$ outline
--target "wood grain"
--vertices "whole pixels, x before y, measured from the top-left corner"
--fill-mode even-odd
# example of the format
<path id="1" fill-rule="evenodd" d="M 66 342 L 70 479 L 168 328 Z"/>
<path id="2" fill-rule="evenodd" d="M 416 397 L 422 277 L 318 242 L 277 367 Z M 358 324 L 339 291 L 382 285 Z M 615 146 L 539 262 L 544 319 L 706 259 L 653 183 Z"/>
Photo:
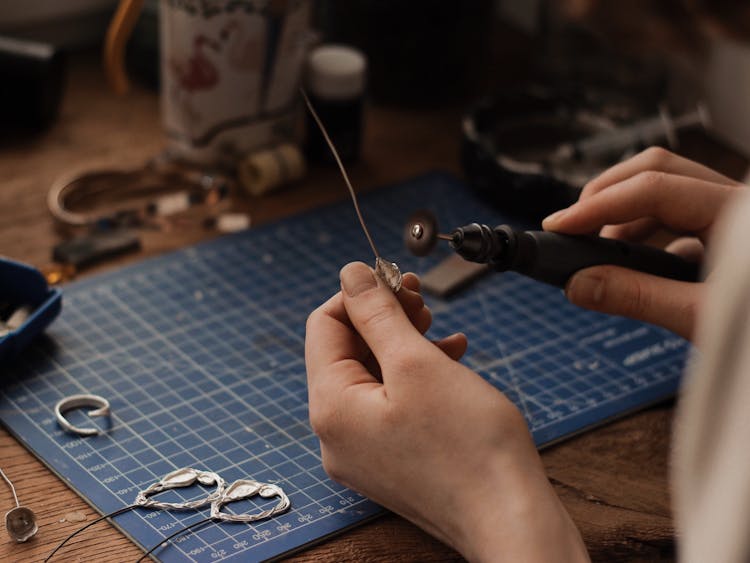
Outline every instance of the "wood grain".
<path id="1" fill-rule="evenodd" d="M 139 88 L 121 99 L 108 92 L 95 55 L 79 55 L 73 59 L 60 119 L 49 131 L 34 137 L 6 136 L 0 139 L 0 253 L 41 267 L 50 261 L 51 246 L 59 239 L 45 205 L 46 190 L 57 176 L 72 167 L 107 162 L 136 166 L 163 149 L 156 94 Z M 593 558 L 602 561 L 668 561 L 674 559 L 674 532 L 670 509 L 667 468 L 672 405 L 668 403 L 589 432 L 547 450 L 542 454 L 549 476 L 580 529 Z M 368 110 L 363 159 L 351 171 L 352 181 L 361 191 L 391 183 L 437 168 L 460 172 L 458 157 L 460 114 L 459 110 L 404 111 L 373 107 Z M 41 561 L 62 538 L 83 524 L 69 521 L 66 515 L 83 512 L 89 522 L 98 515 L 5 430 L 0 430 L 0 464 L 16 485 L 21 502 L 36 511 L 41 531 L 29 543 L 17 545 L 5 536 L 0 541 L 0 561 Z M 387 515 L 293 556 L 291 561 L 459 561 L 461 556 L 396 515 Z M 336 170 L 320 166 L 295 187 L 261 198 L 234 198 L 231 206 L 251 212 L 255 225 L 347 196 Z M 56 560 L 109 562 L 135 560 L 142 552 L 112 526 L 103 522 L 72 541 Z M 214 236 L 198 226 L 166 233 L 144 233 L 142 252 L 95 269 L 105 270 Z M 0 500 L 11 508 L 10 492 L 0 494 Z M 741 162 L 735 158 L 726 164 L 737 169 Z"/>

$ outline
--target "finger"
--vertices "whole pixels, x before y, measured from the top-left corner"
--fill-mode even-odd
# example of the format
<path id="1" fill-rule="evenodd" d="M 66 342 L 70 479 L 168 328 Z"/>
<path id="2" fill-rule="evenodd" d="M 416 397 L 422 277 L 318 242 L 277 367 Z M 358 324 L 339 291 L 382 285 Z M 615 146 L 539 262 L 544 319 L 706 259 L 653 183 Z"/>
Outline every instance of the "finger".
<path id="1" fill-rule="evenodd" d="M 691 262 L 702 263 L 705 255 L 705 247 L 701 241 L 693 237 L 683 237 L 675 240 L 666 246 L 665 250 L 680 256 Z"/>
<path id="2" fill-rule="evenodd" d="M 305 342 L 305 362 L 307 370 L 309 394 L 311 398 L 340 393 L 343 388 L 361 383 L 376 382 L 375 378 L 362 368 L 360 361 L 367 356 L 368 351 L 362 340 L 353 329 L 346 312 L 341 293 L 337 293 L 325 303 L 311 313 L 307 320 Z"/>
<path id="3" fill-rule="evenodd" d="M 696 311 L 702 291 L 703 284 L 676 281 L 615 266 L 599 266 L 579 271 L 569 280 L 566 289 L 566 295 L 571 302 L 585 308 L 605 313 L 624 316 L 662 326 L 689 340 L 692 336 Z"/>
<path id="4" fill-rule="evenodd" d="M 452 359 L 456 361 L 460 360 L 466 352 L 468 345 L 467 337 L 462 333 L 455 333 L 434 343 L 439 348 Z"/>
<path id="5" fill-rule="evenodd" d="M 425 305 L 421 294 L 404 286 L 402 281 L 402 286 L 396 295 L 399 302 L 410 320 L 420 333 L 423 334 L 429 329 L 432 321 L 432 315 L 429 309 Z M 416 279 L 416 276 L 409 281 Z"/>
<path id="6" fill-rule="evenodd" d="M 639 219 L 618 225 L 605 225 L 599 233 L 602 237 L 635 242 L 644 242 L 664 227 L 659 222 L 652 218 L 648 217 Z"/>
<path id="7" fill-rule="evenodd" d="M 651 217 L 677 232 L 691 232 L 703 238 L 714 222 L 725 203 L 733 196 L 739 192 L 737 188 L 687 177 L 658 172 L 643 172 L 596 194 L 546 218 L 543 223 L 544 229 L 574 234 L 584 234 L 598 231 L 605 225 L 626 223 L 644 217 Z"/>
<path id="8" fill-rule="evenodd" d="M 421 294 L 402 285 L 396 296 L 397 299 L 406 313 L 409 315 L 414 314 L 424 307 L 424 300 Z"/>
<path id="9" fill-rule="evenodd" d="M 421 281 L 419 277 L 415 274 L 411 272 L 408 272 L 403 275 L 402 280 L 402 287 L 405 287 L 415 292 L 419 292 L 421 288 Z"/>
<path id="10" fill-rule="evenodd" d="M 409 319 L 420 334 L 424 335 L 429 329 L 431 325 L 432 321 L 432 314 L 430 309 L 425 306 L 416 313 L 417 314 L 407 316 Z"/>
<path id="11" fill-rule="evenodd" d="M 680 156 L 660 147 L 651 147 L 632 157 L 608 169 L 600 175 L 586 184 L 581 192 L 580 199 L 586 199 L 606 188 L 621 182 L 642 172 L 653 171 L 685 176 L 730 186 L 736 186 L 737 182 L 705 166 Z"/>
<path id="12" fill-rule="evenodd" d="M 340 271 L 344 307 L 356 331 L 360 334 L 374 354 L 381 366 L 395 353 L 406 348 L 416 349 L 421 343 L 422 337 L 409 319 L 394 293 L 381 281 L 371 268 L 359 261 L 347 265 Z"/>

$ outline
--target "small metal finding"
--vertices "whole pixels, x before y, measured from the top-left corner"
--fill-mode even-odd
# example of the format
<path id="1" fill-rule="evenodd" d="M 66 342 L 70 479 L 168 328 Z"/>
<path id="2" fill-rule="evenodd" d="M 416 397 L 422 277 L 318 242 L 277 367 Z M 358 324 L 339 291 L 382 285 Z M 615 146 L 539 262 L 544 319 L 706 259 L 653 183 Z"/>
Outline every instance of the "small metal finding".
<path id="1" fill-rule="evenodd" d="M 38 526 L 36 521 L 36 517 L 33 511 L 27 507 L 20 505 L 15 489 L 14 485 L 0 468 L 0 473 L 10 488 L 12 492 L 16 506 L 5 514 L 5 523 L 8 533 L 12 539 L 19 543 L 25 542 L 36 534 L 38 530 Z"/>
<path id="2" fill-rule="evenodd" d="M 61 400 L 55 406 L 55 415 L 60 426 L 64 431 L 83 436 L 93 436 L 102 433 L 98 428 L 81 428 L 73 425 L 65 418 L 64 413 L 77 408 L 86 407 L 95 407 L 94 410 L 90 410 L 88 414 L 93 417 L 110 415 L 110 406 L 109 401 L 100 396 L 92 394 L 80 394 L 76 395 L 72 395 Z"/>
<path id="3" fill-rule="evenodd" d="M 375 272 L 392 290 L 395 294 L 399 291 L 402 281 L 402 275 L 398 267 L 395 263 L 382 259 L 375 245 L 371 235 L 366 225 L 358 203 L 356 195 L 336 148 L 330 138 L 326 129 L 315 110 L 304 90 L 300 90 L 306 105 L 319 128 L 338 166 L 349 192 L 358 218 L 365 235 L 376 258 L 376 263 Z"/>

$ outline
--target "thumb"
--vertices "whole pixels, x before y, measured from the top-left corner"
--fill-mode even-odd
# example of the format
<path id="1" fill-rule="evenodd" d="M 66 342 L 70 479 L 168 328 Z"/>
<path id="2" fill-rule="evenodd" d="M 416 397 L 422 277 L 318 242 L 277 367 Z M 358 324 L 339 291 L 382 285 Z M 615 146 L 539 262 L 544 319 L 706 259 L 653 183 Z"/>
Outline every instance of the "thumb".
<path id="1" fill-rule="evenodd" d="M 340 276 L 345 309 L 355 329 L 361 336 L 380 363 L 408 342 L 417 342 L 411 339 L 422 339 L 421 335 L 410 321 L 394 293 L 375 273 L 370 267 L 360 262 L 352 262 L 341 269 Z"/>
<path id="2" fill-rule="evenodd" d="M 567 297 L 572 303 L 585 308 L 605 313 L 624 316 L 662 326 L 687 339 L 692 337 L 696 314 L 704 284 L 677 281 L 616 266 L 598 266 L 581 270 L 572 276 L 567 283 L 565 291 Z"/>

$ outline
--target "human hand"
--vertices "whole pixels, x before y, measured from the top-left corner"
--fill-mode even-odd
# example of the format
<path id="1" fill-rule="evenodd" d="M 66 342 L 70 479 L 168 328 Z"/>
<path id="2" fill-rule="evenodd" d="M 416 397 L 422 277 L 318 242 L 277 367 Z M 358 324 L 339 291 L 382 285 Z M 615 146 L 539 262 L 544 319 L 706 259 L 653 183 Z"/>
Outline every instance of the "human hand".
<path id="1" fill-rule="evenodd" d="M 577 203 L 546 218 L 543 222 L 543 229 L 570 234 L 589 234 L 598 232 L 605 237 L 643 242 L 660 229 L 667 228 L 681 236 L 665 249 L 691 260 L 700 260 L 716 221 L 725 205 L 739 192 L 740 184 L 706 167 L 657 147 L 653 147 L 609 169 L 585 186 Z M 693 336 L 696 315 L 702 301 L 705 284 L 681 282 L 614 266 L 598 266 L 579 271 L 567 282 L 566 293 L 568 299 L 579 306 L 611 314 L 621 315 L 663 326 L 688 339 Z"/>
<path id="2" fill-rule="evenodd" d="M 311 425 L 320 439 L 323 465 L 331 477 L 405 517 L 473 560 L 501 559 L 531 561 L 588 560 L 581 538 L 547 479 L 524 420 L 517 408 L 480 376 L 456 361 L 467 348 L 464 335 L 454 335 L 435 345 L 422 336 L 432 322 L 419 293 L 417 277 L 408 274 L 397 297 L 364 264 L 353 263 L 341 270 L 342 290 L 311 314 L 307 322 L 306 355 Z"/>

